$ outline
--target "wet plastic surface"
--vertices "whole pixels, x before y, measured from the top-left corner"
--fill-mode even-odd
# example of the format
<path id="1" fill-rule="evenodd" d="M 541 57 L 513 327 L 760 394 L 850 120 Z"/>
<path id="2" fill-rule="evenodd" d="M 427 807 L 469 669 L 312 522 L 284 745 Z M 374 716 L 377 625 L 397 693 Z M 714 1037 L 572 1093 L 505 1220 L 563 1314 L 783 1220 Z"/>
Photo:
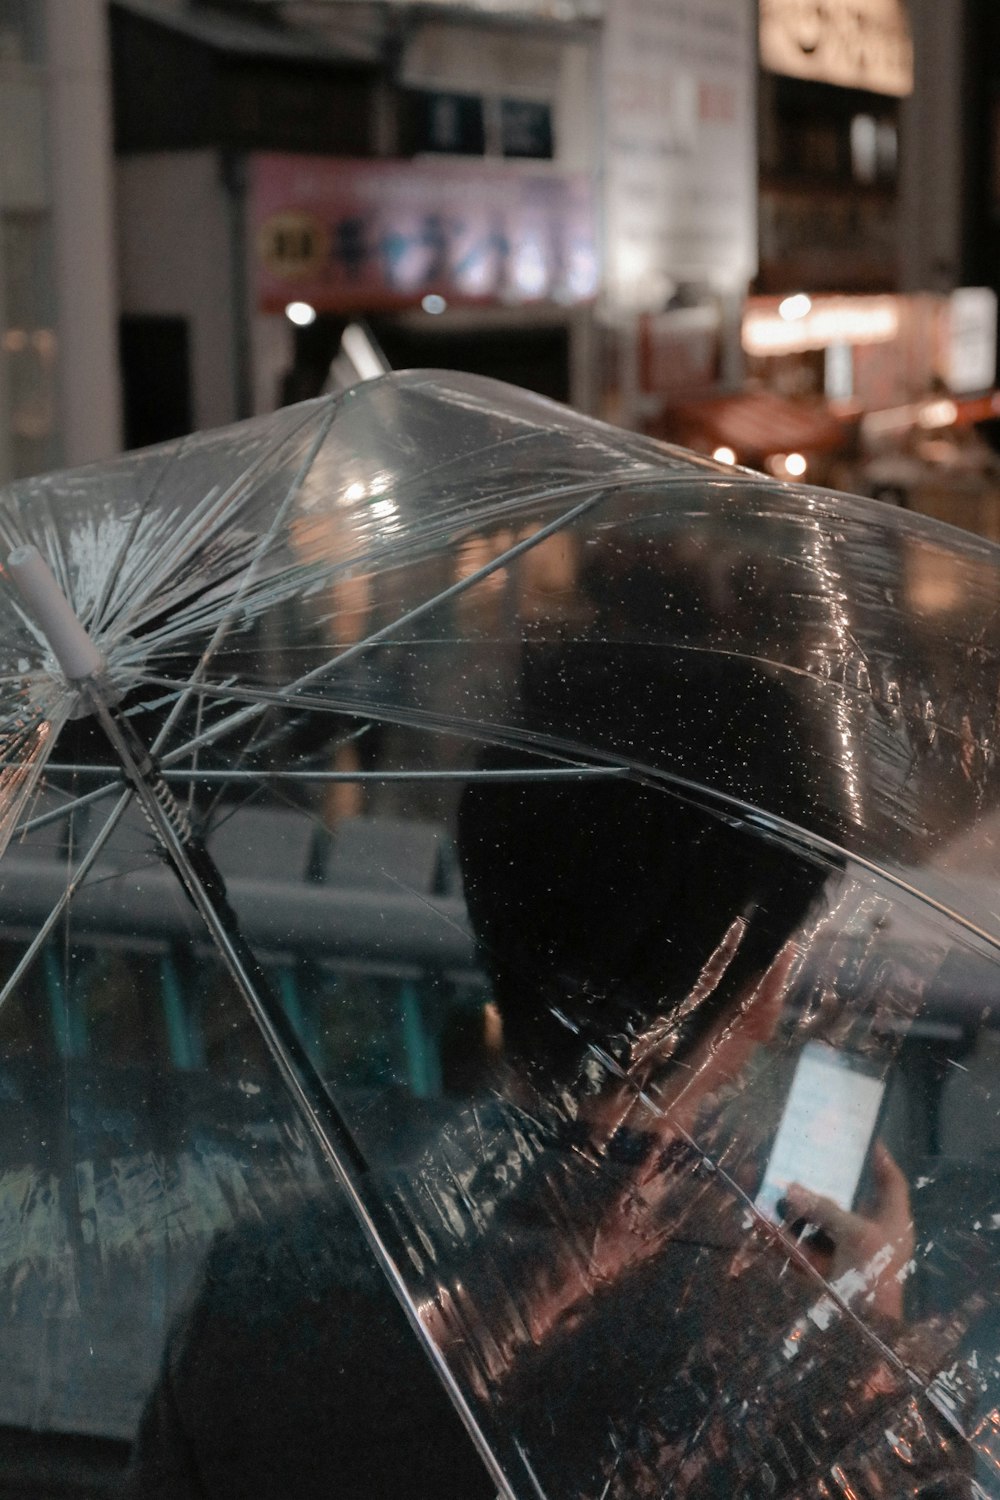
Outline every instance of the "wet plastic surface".
<path id="1" fill-rule="evenodd" d="M 102 730 L 64 681 L 8 579 L 0 581 L 0 837 L 0 1316 L 0 1428 L 36 1438 L 133 1441 L 146 1410 L 131 1480 L 134 1494 L 318 1493 L 474 1494 L 531 1496 L 1000 1495 L 1000 1100 L 998 702 L 1000 554 L 984 543 L 876 504 L 770 483 L 595 425 L 533 397 L 471 377 L 396 375 L 261 421 L 5 491 L 0 516 L 5 549 L 36 543 L 108 662 L 104 689 L 177 798 L 194 831 L 167 862 Z M 461 1413 L 483 1463 L 435 1403 L 432 1367 Z M 780 1163 L 774 1145 L 787 1116 L 797 1150 Z M 183 881 L 210 888 L 200 909 Z"/>

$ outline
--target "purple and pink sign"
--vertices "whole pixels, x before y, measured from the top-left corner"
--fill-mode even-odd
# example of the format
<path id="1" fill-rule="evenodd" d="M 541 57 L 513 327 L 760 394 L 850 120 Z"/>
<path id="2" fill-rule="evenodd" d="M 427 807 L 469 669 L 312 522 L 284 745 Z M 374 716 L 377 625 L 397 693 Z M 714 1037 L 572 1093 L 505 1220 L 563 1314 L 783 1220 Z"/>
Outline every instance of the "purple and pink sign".
<path id="1" fill-rule="evenodd" d="M 268 154 L 252 158 L 249 194 L 249 219 L 256 304 L 261 312 L 279 312 L 293 299 L 308 302 L 320 312 L 344 313 L 415 305 L 427 294 L 439 294 L 450 303 L 523 303 L 550 301 L 567 305 L 592 300 L 598 289 L 598 267 L 593 186 L 588 175 L 501 163 L 447 159 L 371 160 Z"/>

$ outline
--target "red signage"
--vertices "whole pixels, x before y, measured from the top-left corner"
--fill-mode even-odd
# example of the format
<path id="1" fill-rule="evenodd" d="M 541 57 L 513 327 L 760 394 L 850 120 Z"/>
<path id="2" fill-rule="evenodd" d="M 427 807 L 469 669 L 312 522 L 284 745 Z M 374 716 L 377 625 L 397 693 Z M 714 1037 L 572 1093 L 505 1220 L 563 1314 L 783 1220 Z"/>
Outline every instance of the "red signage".
<path id="1" fill-rule="evenodd" d="M 597 294 L 598 270 L 593 192 L 589 176 L 520 165 L 440 159 L 412 161 L 347 159 L 270 154 L 252 159 L 249 198 L 249 221 L 256 300 L 260 312 L 280 312 L 292 301 L 307 302 L 321 312 L 345 313 L 416 305 L 431 293 L 451 303 L 585 302 Z"/>

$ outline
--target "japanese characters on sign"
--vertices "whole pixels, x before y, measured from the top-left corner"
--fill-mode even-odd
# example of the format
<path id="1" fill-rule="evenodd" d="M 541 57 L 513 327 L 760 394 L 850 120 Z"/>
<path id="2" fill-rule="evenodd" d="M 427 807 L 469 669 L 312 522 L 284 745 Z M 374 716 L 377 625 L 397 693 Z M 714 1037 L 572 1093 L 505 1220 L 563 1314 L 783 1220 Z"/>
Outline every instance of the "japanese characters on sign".
<path id="1" fill-rule="evenodd" d="M 587 175 L 477 163 L 333 159 L 271 154 L 254 157 L 251 176 L 250 220 L 257 305 L 262 312 L 279 312 L 292 300 L 305 300 L 319 311 L 336 313 L 415 305 L 430 292 L 455 303 L 553 301 L 568 304 L 590 300 L 597 291 L 598 267 L 591 185 Z"/>

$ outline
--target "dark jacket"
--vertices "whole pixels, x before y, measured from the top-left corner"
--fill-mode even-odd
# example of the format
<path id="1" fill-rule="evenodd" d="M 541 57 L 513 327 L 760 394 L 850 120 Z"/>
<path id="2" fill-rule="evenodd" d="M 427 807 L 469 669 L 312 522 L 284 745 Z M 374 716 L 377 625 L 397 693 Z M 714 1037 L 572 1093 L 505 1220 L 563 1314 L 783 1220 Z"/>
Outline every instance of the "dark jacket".
<path id="1" fill-rule="evenodd" d="M 938 1324 L 907 1330 L 846 1310 L 784 1265 L 773 1246 L 747 1235 L 745 1199 L 691 1150 L 665 1151 L 659 1166 L 667 1187 L 655 1227 L 657 1251 L 590 1295 L 541 1339 L 531 1337 L 531 1306 L 558 1282 L 567 1259 L 580 1258 L 628 1179 L 630 1147 L 597 1160 L 568 1127 L 559 1132 L 515 1111 L 501 1112 L 486 1129 L 482 1115 L 443 1136 L 421 1170 L 381 1182 L 409 1247 L 414 1292 L 453 1309 L 442 1346 L 513 1473 L 524 1455 L 545 1494 L 563 1500 L 670 1496 L 691 1500 L 827 1495 L 834 1472 L 858 1495 L 970 1495 L 970 1454 L 935 1387 L 935 1370 L 953 1364 L 979 1303 Z M 136 1446 L 129 1494 L 151 1500 L 261 1496 L 411 1497 L 416 1500 L 490 1500 L 496 1490 L 347 1209 L 329 1200 L 302 1205 L 273 1226 L 245 1226 L 217 1242 L 188 1311 L 176 1328 Z M 960 1376 L 953 1376 L 950 1401 L 963 1405 Z"/>

